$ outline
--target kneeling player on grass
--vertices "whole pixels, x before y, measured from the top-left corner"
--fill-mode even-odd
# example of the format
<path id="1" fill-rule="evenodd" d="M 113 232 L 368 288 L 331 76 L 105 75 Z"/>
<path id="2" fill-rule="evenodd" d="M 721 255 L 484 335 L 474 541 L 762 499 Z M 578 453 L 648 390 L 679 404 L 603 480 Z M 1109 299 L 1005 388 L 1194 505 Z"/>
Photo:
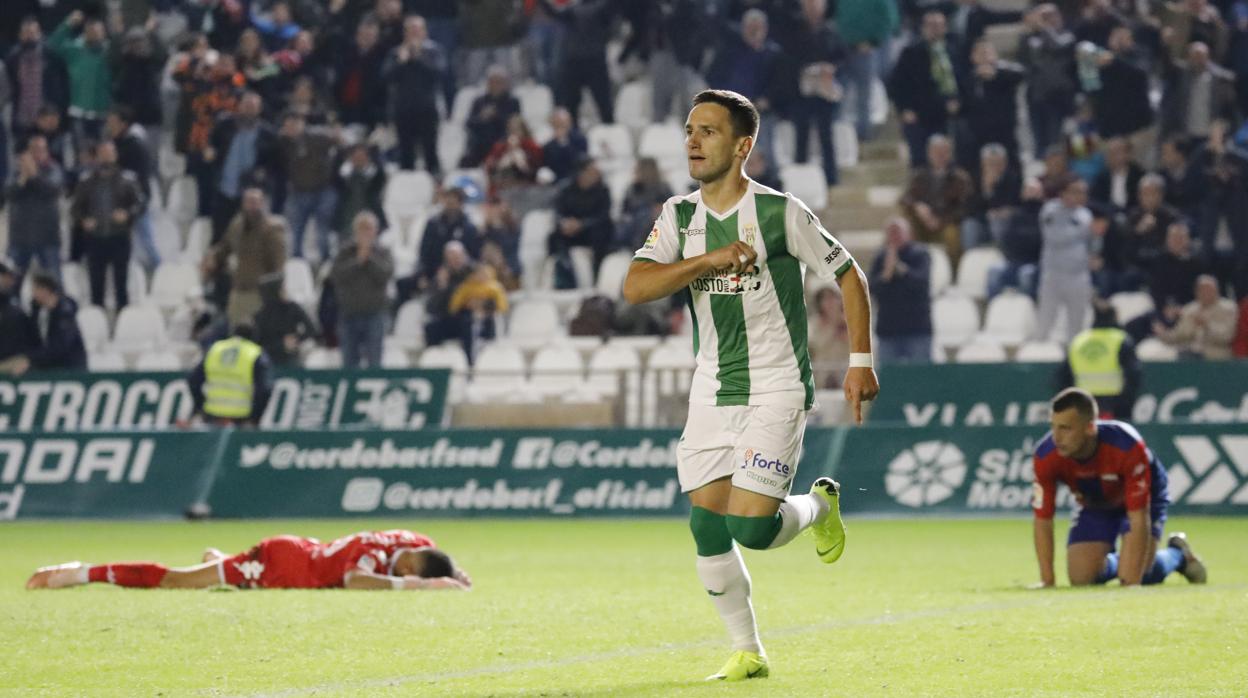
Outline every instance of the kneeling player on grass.
<path id="1" fill-rule="evenodd" d="M 97 582 L 140 588 L 205 588 L 227 585 L 244 588 L 340 588 L 369 590 L 468 589 L 472 585 L 469 577 L 429 538 L 405 529 L 357 533 L 326 543 L 310 537 L 280 536 L 263 540 L 247 552 L 229 556 L 214 548 L 207 549 L 200 565 L 172 569 L 158 563 L 144 562 L 118 563 L 92 566 L 77 562 L 39 569 L 27 582 L 26 589 L 57 589 Z"/>
<path id="2" fill-rule="evenodd" d="M 844 247 L 829 235 L 803 202 L 750 180 L 743 172 L 758 130 L 759 114 L 747 98 L 731 91 L 709 90 L 697 95 L 686 123 L 686 148 L 690 176 L 701 184 L 697 192 L 668 199 L 646 243 L 636 253 L 622 291 L 630 303 L 652 302 L 678 292 L 686 294 L 694 324 L 696 368 L 692 381 L 688 419 L 677 452 L 678 477 L 692 504 L 691 523 L 698 575 L 727 628 L 735 653 L 712 679 L 738 680 L 767 676 L 770 668 L 759 639 L 751 598 L 751 580 L 736 544 L 759 550 L 783 546 L 809 527 L 814 534 L 817 554 L 826 563 L 836 562 L 844 550 L 845 531 L 839 512 L 839 485 L 827 477 L 816 480 L 809 494 L 789 496 L 801 450 L 807 413 L 813 406 L 814 386 L 809 355 L 803 276 L 807 268 L 826 280 L 836 280 L 842 290 L 853 353 L 844 382 L 845 393 L 860 422 L 862 401 L 872 399 L 880 388 L 871 366 L 869 298 L 866 279 Z"/>
<path id="3" fill-rule="evenodd" d="M 1034 457 L 1034 541 L 1043 587 L 1055 586 L 1053 521 L 1058 480 L 1065 483 L 1077 501 L 1067 545 L 1067 566 L 1070 583 L 1075 586 L 1105 583 L 1117 576 L 1122 585 L 1159 584 L 1172 572 L 1179 571 L 1190 583 L 1205 583 L 1207 574 L 1204 564 L 1193 552 L 1184 533 L 1170 535 L 1166 548 L 1157 551 L 1166 518 L 1168 499 L 1166 470 L 1133 427 L 1121 421 L 1097 421 L 1098 408 L 1095 398 L 1083 389 L 1071 388 L 1061 392 L 1052 400 L 1051 430 L 1036 447 Z M 1115 552 L 1115 542 L 1122 535 L 1122 553 Z"/>

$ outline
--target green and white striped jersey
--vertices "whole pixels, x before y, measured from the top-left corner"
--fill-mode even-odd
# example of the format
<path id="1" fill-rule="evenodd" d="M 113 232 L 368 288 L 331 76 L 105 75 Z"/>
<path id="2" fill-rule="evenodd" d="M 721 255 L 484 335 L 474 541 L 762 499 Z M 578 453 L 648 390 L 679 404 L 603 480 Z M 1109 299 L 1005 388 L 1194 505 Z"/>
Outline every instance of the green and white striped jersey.
<path id="1" fill-rule="evenodd" d="M 803 280 L 807 266 L 824 278 L 833 279 L 848 271 L 855 261 L 846 249 L 826 231 L 807 207 L 790 194 L 783 194 L 750 180 L 747 192 L 732 210 L 718 216 L 702 203 L 700 192 L 669 198 L 644 245 L 635 252 L 635 259 L 666 263 L 694 257 L 741 240 L 757 250 L 756 274 L 710 274 L 695 280 L 687 289 L 693 322 L 696 365 L 689 402 L 708 405 L 772 405 L 809 410 L 813 405 L 814 388 L 807 341 L 808 329 Z"/>

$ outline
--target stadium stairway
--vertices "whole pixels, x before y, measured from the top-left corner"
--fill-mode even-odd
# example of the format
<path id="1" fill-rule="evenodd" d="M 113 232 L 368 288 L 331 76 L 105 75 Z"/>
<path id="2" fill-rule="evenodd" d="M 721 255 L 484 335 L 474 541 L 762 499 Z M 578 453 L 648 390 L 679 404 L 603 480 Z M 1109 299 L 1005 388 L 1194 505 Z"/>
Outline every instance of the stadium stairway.
<path id="1" fill-rule="evenodd" d="M 897 202 L 906 184 L 909 168 L 903 157 L 898 127 L 891 116 L 886 123 L 878 127 L 876 139 L 859 146 L 859 161 L 855 166 L 842 168 L 840 172 L 840 183 L 829 190 L 828 207 L 820 212 L 820 217 L 829 230 L 844 244 L 856 258 L 867 264 L 873 258 L 883 241 L 883 227 L 888 219 L 897 213 Z"/>

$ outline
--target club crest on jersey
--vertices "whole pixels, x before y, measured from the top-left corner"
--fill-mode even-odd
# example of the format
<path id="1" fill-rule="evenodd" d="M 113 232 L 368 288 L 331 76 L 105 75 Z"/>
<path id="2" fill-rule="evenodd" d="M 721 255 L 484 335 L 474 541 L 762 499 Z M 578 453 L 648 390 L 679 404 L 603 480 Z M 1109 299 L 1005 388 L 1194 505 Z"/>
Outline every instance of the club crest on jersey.
<path id="1" fill-rule="evenodd" d="M 694 280 L 689 287 L 692 291 L 702 292 L 717 295 L 740 295 L 747 292 L 756 291 L 761 288 L 762 280 L 755 274 L 735 273 L 729 274 L 707 275 Z"/>
<path id="2" fill-rule="evenodd" d="M 744 238 L 744 242 L 748 245 L 754 246 L 758 230 L 754 224 L 748 224 L 742 227 L 742 231 Z"/>

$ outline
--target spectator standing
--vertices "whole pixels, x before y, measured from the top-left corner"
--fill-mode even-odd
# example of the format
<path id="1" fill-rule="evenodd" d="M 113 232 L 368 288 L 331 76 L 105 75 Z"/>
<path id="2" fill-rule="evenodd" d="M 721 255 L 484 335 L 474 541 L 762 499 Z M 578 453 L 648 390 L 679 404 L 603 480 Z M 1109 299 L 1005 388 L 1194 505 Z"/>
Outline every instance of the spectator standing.
<path id="1" fill-rule="evenodd" d="M 387 49 L 380 42 L 380 27 L 374 19 L 369 18 L 360 22 L 353 32 L 353 38 L 349 43 L 342 34 L 332 34 L 327 42 L 329 57 L 336 67 L 333 93 L 341 121 L 347 124 L 362 124 L 368 131 L 386 120 L 386 97 L 387 83 L 382 75 L 387 56 Z"/>
<path id="2" fill-rule="evenodd" d="M 261 278 L 283 272 L 287 254 L 285 243 L 287 238 L 286 227 L 282 219 L 269 214 L 264 190 L 256 186 L 250 186 L 244 189 L 240 211 L 229 224 L 221 240 L 211 247 L 203 261 L 205 274 L 216 274 L 219 279 L 228 278 L 230 291 L 226 313 L 231 327 L 252 322 L 261 305 L 259 289 Z"/>
<path id="3" fill-rule="evenodd" d="M 937 134 L 930 137 L 927 149 L 926 164 L 915 171 L 899 203 L 909 223 L 907 234 L 913 229 L 917 233 L 914 237 L 922 243 L 943 243 L 954 269 L 961 252 L 961 238 L 960 227 L 974 190 L 974 185 L 969 174 L 954 164 L 952 143 L 946 136 Z"/>
<path id="4" fill-rule="evenodd" d="M 46 139 L 36 135 L 28 139 L 25 151 L 18 155 L 15 174 L 7 189 L 6 196 L 9 207 L 9 253 L 19 274 L 28 272 L 32 261 L 36 261 L 42 271 L 59 280 L 61 249 L 60 212 L 59 204 L 62 193 L 63 175 L 58 165 L 48 155 Z"/>
<path id="5" fill-rule="evenodd" d="M 692 101 L 693 89 L 704 61 L 704 47 L 712 42 L 708 35 L 713 33 L 713 22 L 695 0 L 661 0 L 656 2 L 634 4 L 631 9 L 626 5 L 623 12 L 633 9 L 634 16 L 629 19 L 638 35 L 637 45 L 641 51 L 643 60 L 648 57 L 648 71 L 653 80 L 652 103 L 652 120 L 663 123 L 672 113 L 673 102 L 682 110 Z M 627 47 L 618 60 L 623 61 Z"/>
<path id="6" fill-rule="evenodd" d="M 778 119 L 772 115 L 788 101 L 783 92 L 786 84 L 784 58 L 780 47 L 768 38 L 769 25 L 767 16 L 761 9 L 753 8 L 744 12 L 739 31 L 724 30 L 707 75 L 708 83 L 743 94 L 754 103 L 761 116 L 759 133 L 756 139 L 755 150 L 774 158 L 774 128 Z"/>
<path id="7" fill-rule="evenodd" d="M 1208 47 L 1214 59 L 1220 61 L 1226 54 L 1229 45 L 1230 33 L 1217 8 L 1206 0 L 1180 0 L 1172 3 L 1159 3 L 1157 10 L 1157 20 L 1162 28 L 1161 36 L 1171 59 L 1178 60 L 1188 53 L 1190 46 L 1198 41 Z"/>
<path id="8" fill-rule="evenodd" d="M 1042 242 L 1040 263 L 1036 339 L 1047 340 L 1056 322 L 1059 309 L 1064 309 L 1066 325 L 1062 338 L 1063 343 L 1068 343 L 1081 330 L 1093 296 L 1092 280 L 1089 261 L 1092 257 L 1093 235 L 1093 214 L 1087 207 L 1087 185 L 1082 180 L 1074 179 L 1067 183 L 1060 197 L 1046 203 L 1039 213 Z"/>
<path id="9" fill-rule="evenodd" d="M 1063 122 L 1073 113 L 1077 85 L 1075 79 L 1075 36 L 1065 29 L 1061 14 L 1055 5 L 1046 2 L 1032 10 L 1025 19 L 1029 30 L 1022 38 L 1018 57 L 1026 70 L 1027 100 L 1034 145 L 1033 152 L 1045 153 L 1051 145 L 1061 142 Z"/>
<path id="10" fill-rule="evenodd" d="M 582 0 L 576 3 L 558 4 L 551 0 L 539 0 L 547 12 L 564 26 L 564 38 L 562 44 L 562 63 L 555 92 L 557 104 L 568 109 L 575 124 L 579 119 L 579 109 L 583 89 L 590 91 L 603 123 L 614 123 L 614 117 L 610 80 L 607 68 L 606 49 L 610 34 L 610 20 L 614 11 L 610 0 Z"/>
<path id="11" fill-rule="evenodd" d="M 258 12 L 258 5 L 251 5 L 251 25 L 258 33 L 263 42 L 265 49 L 270 52 L 277 52 L 287 47 L 301 31 L 301 27 L 292 16 L 290 5 L 284 0 L 279 0 L 270 6 L 267 16 Z"/>
<path id="12" fill-rule="evenodd" d="M 236 71 L 233 56 L 224 53 L 211 61 L 206 38 L 193 39 L 192 49 L 178 59 L 173 75 L 180 87 L 180 101 L 175 127 L 175 148 L 186 156 L 187 170 L 196 180 L 198 216 L 212 216 L 215 195 L 216 153 L 213 144 L 213 133 L 218 118 L 231 114 L 238 108 L 244 82 L 243 76 Z"/>
<path id="13" fill-rule="evenodd" d="M 1169 62 L 1164 73 L 1164 86 L 1161 110 L 1161 130 L 1163 138 L 1174 134 L 1202 138 L 1209 135 L 1216 120 L 1223 119 L 1238 124 L 1238 112 L 1233 73 L 1211 61 L 1209 47 L 1199 41 L 1187 47 L 1185 61 Z"/>
<path id="14" fill-rule="evenodd" d="M 911 167 L 917 168 L 926 164 L 927 144 L 932 135 L 948 133 L 950 116 L 956 116 L 960 109 L 957 67 L 954 62 L 955 51 L 950 49 L 947 40 L 947 24 L 944 15 L 936 11 L 930 11 L 923 15 L 921 34 L 901 52 L 887 83 L 888 93 L 900 113 L 903 135 L 908 147 Z"/>
<path id="15" fill-rule="evenodd" d="M 113 142 L 117 153 L 118 167 L 133 174 L 143 197 L 141 212 L 135 224 L 135 240 L 139 245 L 145 267 L 149 273 L 160 265 L 161 259 L 154 238 L 154 231 L 149 210 L 152 199 L 151 182 L 154 170 L 154 156 L 149 145 L 148 136 L 143 127 L 135 122 L 134 113 L 128 106 L 120 104 L 111 109 L 105 123 L 105 136 Z"/>
<path id="16" fill-rule="evenodd" d="M 19 32 L 19 42 L 9 53 L 5 64 L 12 93 L 12 123 L 13 133 L 19 140 L 35 129 L 35 122 L 41 109 L 46 105 L 51 105 L 61 114 L 69 107 L 69 77 L 64 64 L 59 55 L 45 44 L 41 27 L 37 19 L 32 17 L 21 20 Z"/>
<path id="17" fill-rule="evenodd" d="M 88 368 L 86 350 L 77 320 L 77 302 L 64 295 L 58 281 L 48 274 L 38 273 L 33 277 L 32 284 L 33 311 L 31 321 L 39 341 L 38 347 L 28 358 L 28 367 L 40 370 L 73 370 L 84 371 Z M 19 365 L 17 375 L 24 373 Z"/>
<path id="18" fill-rule="evenodd" d="M 442 82 L 446 69 L 446 58 L 438 45 L 429 39 L 424 19 L 418 16 L 408 16 L 404 22 L 404 34 L 402 43 L 392 51 L 384 70 L 385 82 L 390 86 L 390 104 L 398 142 L 400 169 L 414 170 L 416 158 L 416 148 L 420 148 L 425 167 L 436 179 L 440 177 L 441 169 L 437 148 L 439 117 L 436 100 L 442 89 Z"/>
<path id="19" fill-rule="evenodd" d="M 80 149 L 86 138 L 99 139 L 104 119 L 112 103 L 112 82 L 107 31 L 103 20 L 94 17 L 86 18 L 82 11 L 74 10 L 48 39 L 48 46 L 64 60 L 69 79 L 69 114 L 75 139 Z M 81 27 L 80 36 L 73 35 Z"/>
<path id="20" fill-rule="evenodd" d="M 497 143 L 507 135 L 507 126 L 511 117 L 520 113 L 520 102 L 511 92 L 511 85 L 506 69 L 499 65 L 491 66 L 487 74 L 486 93 L 473 100 L 465 127 L 467 134 L 466 151 L 460 162 L 461 167 L 470 168 L 480 166 Z"/>
<path id="21" fill-rule="evenodd" d="M 517 278 L 521 272 L 519 253 L 520 226 L 514 211 L 505 201 L 488 200 L 484 208 L 484 224 L 481 231 L 483 261 L 486 260 L 485 248 L 489 245 L 495 245 L 511 275 Z M 498 272 L 499 281 L 512 290 L 509 280 L 496 260 L 492 260 Z"/>
<path id="22" fill-rule="evenodd" d="M 275 175 L 279 170 L 280 155 L 277 135 L 269 125 L 262 120 L 263 103 L 259 94 L 250 91 L 240 99 L 237 113 L 220 119 L 212 131 L 211 144 L 205 152 L 206 159 L 215 166 L 215 191 L 212 205 L 213 243 L 219 241 L 239 210 L 242 192 L 248 186 L 271 187 Z M 278 192 L 283 199 L 285 192 Z"/>
<path id="23" fill-rule="evenodd" d="M 613 225 L 610 217 L 611 207 L 610 192 L 602 180 L 601 173 L 592 160 L 586 159 L 578 168 L 576 176 L 561 188 L 555 199 L 556 228 L 548 238 L 548 252 L 556 261 L 556 288 L 574 288 L 577 283 L 570 256 L 570 250 L 574 247 L 589 247 L 593 254 L 593 269 L 598 269 L 613 237 Z"/>
<path id="24" fill-rule="evenodd" d="M 1248 258 L 1248 198 L 1243 194 L 1248 188 L 1248 157 L 1229 142 L 1226 122 L 1217 119 L 1211 126 L 1206 142 L 1195 155 L 1190 165 L 1195 171 L 1198 193 L 1196 232 L 1199 240 L 1199 254 L 1208 265 L 1223 277 L 1229 276 L 1225 270 L 1231 265 L 1234 258 Z M 1222 227 L 1224 220 L 1226 224 L 1224 235 Z"/>
<path id="25" fill-rule="evenodd" d="M 549 168 L 553 174 L 556 182 L 562 182 L 574 174 L 577 163 L 587 156 L 588 146 L 586 138 L 575 125 L 571 115 L 566 108 L 556 107 L 549 118 L 552 131 L 551 139 L 543 145 L 542 161 L 545 168 Z"/>
<path id="26" fill-rule="evenodd" d="M 839 179 L 836 159 L 833 126 L 839 115 L 843 91 L 837 77 L 838 68 L 846 59 L 848 52 L 834 24 L 826 15 L 826 0 L 802 0 L 800 21 L 787 40 L 786 48 L 796 66 L 797 85 L 795 90 L 790 86 L 789 91 L 797 93 L 790 108 L 795 134 L 795 161 L 801 163 L 807 162 L 810 129 L 812 125 L 816 130 L 825 179 L 830 186 L 838 183 Z M 768 123 L 774 123 L 775 119 L 768 119 Z M 779 97 L 773 93 L 772 100 Z"/>
<path id="27" fill-rule="evenodd" d="M 972 69 L 966 79 L 961 82 L 962 92 L 960 96 L 963 131 L 958 132 L 960 140 L 957 144 L 959 163 L 968 169 L 973 168 L 985 145 L 995 143 L 1005 148 L 1012 170 L 1019 165 L 1018 131 L 1016 99 L 1018 88 L 1024 77 L 1022 67 L 1016 63 L 1000 60 L 995 47 L 990 41 L 980 40 L 975 44 L 971 54 Z"/>
<path id="28" fill-rule="evenodd" d="M 1211 275 L 1201 275 L 1195 283 L 1195 300 L 1184 306 L 1176 326 L 1168 329 L 1161 323 L 1154 324 L 1154 332 L 1162 341 L 1180 348 L 1182 354 L 1189 358 L 1198 358 L 1208 360 L 1224 360 L 1232 358 L 1231 344 L 1235 336 L 1238 318 L 1238 309 L 1233 301 L 1220 295 L 1216 278 Z"/>
<path id="29" fill-rule="evenodd" d="M 884 248 L 873 261 L 869 278 L 877 314 L 876 333 L 879 339 L 876 350 L 880 363 L 887 364 L 903 362 L 926 363 L 931 360 L 932 334 L 930 290 L 930 255 L 926 249 L 912 240 L 908 222 L 902 218 L 894 218 L 886 225 Z"/>
<path id="30" fill-rule="evenodd" d="M 295 366 L 299 364 L 301 347 L 305 342 L 315 339 L 319 333 L 316 325 L 303 307 L 288 298 L 285 292 L 282 275 L 276 275 L 262 280 L 260 284 L 261 307 L 255 317 L 256 341 L 270 358 L 276 367 Z"/>
<path id="31" fill-rule="evenodd" d="M 1198 204 L 1201 173 L 1190 164 L 1191 145 L 1187 138 L 1178 136 L 1164 139 L 1160 146 L 1159 156 L 1160 174 L 1165 180 L 1166 203 L 1176 208 L 1186 216 L 1194 219 L 1198 214 Z"/>
<path id="32" fill-rule="evenodd" d="M 1156 132 L 1153 128 L 1155 115 L 1149 96 L 1149 74 L 1134 61 L 1135 47 L 1133 35 L 1129 27 L 1121 26 L 1112 30 L 1109 37 L 1109 53 L 1098 56 L 1100 89 L 1093 98 L 1098 132 L 1105 138 L 1127 137 L 1146 162 L 1152 162 L 1155 155 Z"/>
<path id="33" fill-rule="evenodd" d="M 462 84 L 469 85 L 479 83 L 491 64 L 514 65 L 513 46 L 522 37 L 525 30 L 522 3 L 517 0 L 463 0 L 459 5 L 460 46 L 463 62 Z"/>
<path id="34" fill-rule="evenodd" d="M 429 219 L 421 240 L 417 270 L 417 283 L 420 288 L 427 288 L 432 286 L 439 268 L 444 265 L 444 251 L 449 242 L 456 241 L 463 245 L 467 256 L 474 258 L 481 253 L 481 235 L 475 224 L 464 214 L 465 192 L 457 187 L 450 187 L 442 192 L 440 197 L 441 211 Z"/>
<path id="35" fill-rule="evenodd" d="M 84 245 L 93 304 L 103 307 L 107 272 L 111 270 L 114 284 L 115 308 L 119 311 L 128 304 L 128 271 L 132 248 L 131 241 L 136 222 L 143 212 L 144 198 L 136 177 L 118 166 L 117 150 L 111 141 L 103 141 L 95 148 L 96 165 L 89 175 L 78 183 L 74 193 L 71 211 L 75 222 L 85 232 Z"/>
<path id="36" fill-rule="evenodd" d="M 836 25 L 849 52 L 843 64 L 846 77 L 846 85 L 854 94 L 855 114 L 855 127 L 860 143 L 872 140 L 871 107 L 872 86 L 875 80 L 883 75 L 892 37 L 899 27 L 898 4 L 892 0 L 839 0 L 836 4 Z"/>
<path id="37" fill-rule="evenodd" d="M 380 228 L 378 219 L 369 212 L 361 212 L 353 221 L 354 240 L 343 247 L 335 257 L 331 272 L 337 297 L 339 330 L 338 335 L 345 368 L 380 368 L 385 331 L 386 309 L 386 292 L 394 272 L 394 261 L 391 252 L 377 243 Z"/>
<path id="38" fill-rule="evenodd" d="M 143 27 L 133 27 L 124 33 L 118 54 L 114 60 L 114 100 L 117 105 L 127 107 L 132 123 L 141 125 L 145 133 L 151 135 L 149 143 L 158 144 L 163 115 L 160 93 L 161 76 L 168 59 L 167 52 L 161 42 L 151 34 L 155 29 L 157 23 L 154 14 Z"/>
<path id="39" fill-rule="evenodd" d="M 303 116 L 296 112 L 289 112 L 284 116 L 279 136 L 279 141 L 288 190 L 286 202 L 286 216 L 293 238 L 291 257 L 303 257 L 304 238 L 309 222 L 315 221 L 319 259 L 323 262 L 330 259 L 331 233 L 334 229 L 334 216 L 337 204 L 337 192 L 334 185 L 334 158 L 338 140 L 334 131 L 327 128 L 309 128 Z"/>
<path id="40" fill-rule="evenodd" d="M 349 148 L 345 159 L 336 172 L 334 181 L 337 202 L 333 228 L 341 239 L 359 213 L 365 211 L 373 212 L 383 229 L 387 224 L 383 206 L 383 200 L 387 177 L 384 169 L 366 143 L 356 143 Z"/>

